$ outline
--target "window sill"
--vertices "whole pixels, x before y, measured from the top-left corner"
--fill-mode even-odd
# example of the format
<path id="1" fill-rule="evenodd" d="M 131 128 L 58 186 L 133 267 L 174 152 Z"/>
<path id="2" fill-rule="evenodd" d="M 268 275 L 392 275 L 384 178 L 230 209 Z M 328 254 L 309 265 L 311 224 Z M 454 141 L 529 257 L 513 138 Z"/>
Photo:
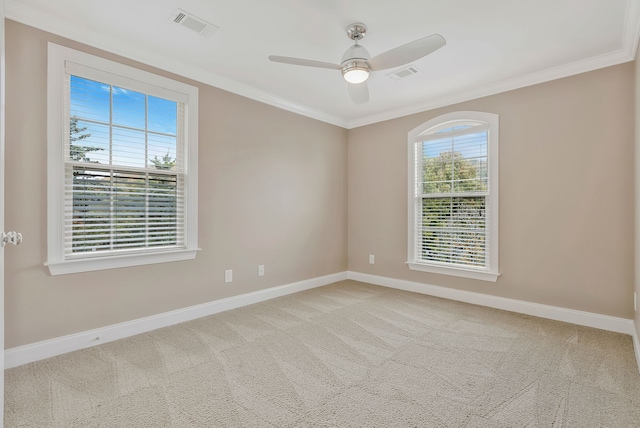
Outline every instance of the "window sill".
<path id="1" fill-rule="evenodd" d="M 49 262 L 45 263 L 52 275 L 60 275 L 102 270 L 162 263 L 189 260 L 195 259 L 198 249 L 193 250 L 179 250 L 154 253 L 110 256 L 82 259 L 70 260 L 59 262 Z"/>
<path id="2" fill-rule="evenodd" d="M 412 262 L 406 262 L 409 268 L 409 269 L 419 271 L 439 274 L 462 277 L 491 282 L 496 282 L 500 274 L 486 271 L 482 271 L 460 268 L 431 265 L 431 264 Z"/>

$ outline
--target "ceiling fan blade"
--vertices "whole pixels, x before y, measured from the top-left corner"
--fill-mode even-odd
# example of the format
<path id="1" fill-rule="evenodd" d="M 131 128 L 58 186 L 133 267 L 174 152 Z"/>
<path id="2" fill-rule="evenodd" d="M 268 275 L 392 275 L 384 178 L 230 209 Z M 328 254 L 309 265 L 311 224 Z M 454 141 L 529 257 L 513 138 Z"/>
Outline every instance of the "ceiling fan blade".
<path id="1" fill-rule="evenodd" d="M 382 70 L 401 66 L 421 58 L 433 52 L 446 45 L 446 41 L 440 34 L 435 34 L 413 41 L 380 54 L 368 60 L 371 70 Z"/>
<path id="2" fill-rule="evenodd" d="M 349 83 L 348 86 L 349 95 L 353 102 L 357 104 L 361 104 L 365 103 L 369 101 L 369 94 L 368 87 L 366 81 L 358 84 L 353 84 Z"/>
<path id="3" fill-rule="evenodd" d="M 341 65 L 318 61 L 296 58 L 272 55 L 268 57 L 272 62 L 276 62 L 295 65 L 305 66 L 318 68 L 335 69 L 340 69 L 343 67 Z"/>

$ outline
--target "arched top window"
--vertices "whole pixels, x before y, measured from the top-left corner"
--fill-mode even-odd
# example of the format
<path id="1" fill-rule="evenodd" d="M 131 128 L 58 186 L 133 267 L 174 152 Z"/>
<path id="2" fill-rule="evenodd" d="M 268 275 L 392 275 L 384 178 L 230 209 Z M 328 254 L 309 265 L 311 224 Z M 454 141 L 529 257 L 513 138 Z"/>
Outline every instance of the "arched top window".
<path id="1" fill-rule="evenodd" d="M 451 113 L 434 118 L 409 132 L 409 184 L 408 265 L 410 269 L 491 281 L 496 281 L 499 275 L 498 266 L 498 138 L 499 124 L 497 114 L 467 111 Z"/>

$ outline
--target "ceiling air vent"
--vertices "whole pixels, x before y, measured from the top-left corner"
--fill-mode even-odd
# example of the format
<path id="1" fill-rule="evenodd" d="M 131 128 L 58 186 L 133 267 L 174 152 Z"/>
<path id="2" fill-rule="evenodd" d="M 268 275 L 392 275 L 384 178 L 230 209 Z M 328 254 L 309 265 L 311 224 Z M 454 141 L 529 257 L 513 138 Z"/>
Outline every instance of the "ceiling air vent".
<path id="1" fill-rule="evenodd" d="M 387 76 L 394 80 L 396 80 L 407 77 L 414 74 L 418 73 L 419 70 L 415 67 L 411 65 L 406 67 L 387 74 Z"/>
<path id="2" fill-rule="evenodd" d="M 173 22 L 174 22 L 190 29 L 204 36 L 209 36 L 216 32 L 220 28 L 216 26 L 192 15 L 178 8 L 172 17 Z"/>

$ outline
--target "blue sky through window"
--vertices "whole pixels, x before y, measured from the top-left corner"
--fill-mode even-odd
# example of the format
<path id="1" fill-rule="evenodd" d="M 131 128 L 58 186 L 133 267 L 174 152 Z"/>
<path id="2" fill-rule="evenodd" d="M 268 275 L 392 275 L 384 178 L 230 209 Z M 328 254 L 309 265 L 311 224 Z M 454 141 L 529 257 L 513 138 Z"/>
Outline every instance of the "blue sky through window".
<path id="1" fill-rule="evenodd" d="M 101 150 L 88 152 L 87 156 L 91 162 L 129 167 L 154 167 L 151 161 L 156 157 L 161 159 L 168 154 L 172 160 L 176 160 L 177 146 L 177 102 L 71 75 L 70 84 L 70 117 L 78 120 L 77 125 L 79 129 L 86 128 L 79 135 L 90 134 L 87 138 L 74 142 L 79 145 L 100 148 Z"/>

